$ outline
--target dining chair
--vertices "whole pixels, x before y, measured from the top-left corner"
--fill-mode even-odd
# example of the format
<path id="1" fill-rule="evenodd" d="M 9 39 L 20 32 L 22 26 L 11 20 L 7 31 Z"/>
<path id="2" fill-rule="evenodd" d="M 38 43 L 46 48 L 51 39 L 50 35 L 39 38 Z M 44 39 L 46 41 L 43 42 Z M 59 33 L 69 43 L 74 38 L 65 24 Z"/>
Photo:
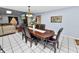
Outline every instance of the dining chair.
<path id="1" fill-rule="evenodd" d="M 25 28 L 24 30 L 25 26 L 22 25 L 21 27 L 22 29 L 22 41 L 25 37 L 26 33 L 25 32 Z"/>
<path id="2" fill-rule="evenodd" d="M 57 33 L 56 38 L 50 37 L 46 42 L 46 44 L 53 45 L 54 49 L 54 53 L 56 53 L 56 48 L 59 48 L 59 38 L 62 31 L 64 29 L 62 28 L 61 27 Z M 57 45 L 57 46 L 56 47 L 56 45 Z"/>
<path id="3" fill-rule="evenodd" d="M 4 54 L 5 52 L 2 48 L 0 44 L 0 52 L 1 50 Z"/>
<path id="4" fill-rule="evenodd" d="M 26 35 L 25 30 L 26 26 L 27 27 L 23 22 L 20 27 L 21 27 L 22 31 L 22 41 L 24 38 L 27 39 L 25 36 Z M 28 42 L 26 41 L 25 39 L 26 43 Z"/>
<path id="5" fill-rule="evenodd" d="M 36 24 L 35 28 L 40 29 L 40 25 L 38 24 Z"/>
<path id="6" fill-rule="evenodd" d="M 45 30 L 45 24 L 36 24 L 36 28 L 38 29 Z"/>
<path id="7" fill-rule="evenodd" d="M 27 39 L 30 43 L 30 47 L 32 47 L 32 43 L 35 42 L 35 45 L 37 45 L 37 41 L 36 37 L 31 34 L 28 28 L 29 27 L 24 27 L 23 29 L 22 40 L 24 36 L 25 37 L 25 41 L 27 44 Z"/>
<path id="8" fill-rule="evenodd" d="M 41 30 L 45 30 L 45 24 L 40 24 L 40 28 Z"/>

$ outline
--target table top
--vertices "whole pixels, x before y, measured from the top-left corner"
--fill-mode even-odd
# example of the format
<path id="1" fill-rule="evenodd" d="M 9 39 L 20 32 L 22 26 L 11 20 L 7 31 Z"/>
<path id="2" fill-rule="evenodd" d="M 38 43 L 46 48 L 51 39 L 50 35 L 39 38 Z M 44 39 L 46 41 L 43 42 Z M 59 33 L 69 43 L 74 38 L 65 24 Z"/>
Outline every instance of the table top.
<path id="1" fill-rule="evenodd" d="M 46 31 L 45 30 L 35 29 L 37 28 L 33 29 L 34 28 L 29 27 L 30 30 L 33 30 L 41 33 L 45 33 Z"/>
<path id="2" fill-rule="evenodd" d="M 48 29 L 44 30 L 42 30 L 40 31 L 45 31 L 43 32 L 38 31 L 39 30 L 41 29 L 37 29 L 37 31 L 32 31 L 34 30 L 33 29 L 29 29 L 30 33 L 31 33 L 35 36 L 45 40 L 46 39 L 52 36 L 52 38 L 55 34 L 56 33 L 52 30 L 46 30 Z"/>

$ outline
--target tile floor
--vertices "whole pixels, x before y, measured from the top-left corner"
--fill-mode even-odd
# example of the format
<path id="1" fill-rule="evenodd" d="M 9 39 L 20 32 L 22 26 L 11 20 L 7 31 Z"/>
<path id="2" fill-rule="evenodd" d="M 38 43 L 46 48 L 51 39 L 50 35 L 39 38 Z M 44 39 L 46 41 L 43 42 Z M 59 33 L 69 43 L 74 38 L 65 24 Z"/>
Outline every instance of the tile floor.
<path id="1" fill-rule="evenodd" d="M 21 34 L 23 33 L 16 33 L 14 34 L 9 35 L 1 37 L 0 38 L 0 44 L 7 54 L 8 53 L 54 53 L 54 52 L 51 46 L 47 47 L 44 49 L 43 50 L 43 45 L 40 43 L 39 42 L 37 46 L 35 46 L 34 42 L 33 44 L 31 48 L 30 49 L 30 44 L 28 40 L 27 45 L 23 39 L 22 41 L 22 35 Z M 79 51 L 79 46 L 77 46 L 74 40 L 75 39 L 65 38 L 61 37 L 60 40 L 60 45 L 58 50 L 57 48 L 57 53 L 78 53 Z M 1 50 L 0 53 L 2 53 Z"/>

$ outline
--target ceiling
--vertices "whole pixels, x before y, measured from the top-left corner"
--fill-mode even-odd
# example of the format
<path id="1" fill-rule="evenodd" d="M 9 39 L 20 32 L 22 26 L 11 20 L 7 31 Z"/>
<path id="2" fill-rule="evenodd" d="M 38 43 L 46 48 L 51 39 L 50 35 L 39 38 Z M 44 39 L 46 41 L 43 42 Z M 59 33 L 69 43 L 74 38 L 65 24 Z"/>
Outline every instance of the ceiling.
<path id="1" fill-rule="evenodd" d="M 24 13 L 24 12 L 19 11 L 12 9 L 4 8 L 0 7 L 0 15 L 20 15 Z M 12 14 L 7 14 L 6 11 L 12 11 Z"/>
<path id="2" fill-rule="evenodd" d="M 51 11 L 57 10 L 70 7 L 71 6 L 31 6 L 31 9 L 32 13 L 41 13 Z M 24 12 L 28 12 L 28 7 L 26 6 L 1 6 L 4 8 L 15 10 Z"/>

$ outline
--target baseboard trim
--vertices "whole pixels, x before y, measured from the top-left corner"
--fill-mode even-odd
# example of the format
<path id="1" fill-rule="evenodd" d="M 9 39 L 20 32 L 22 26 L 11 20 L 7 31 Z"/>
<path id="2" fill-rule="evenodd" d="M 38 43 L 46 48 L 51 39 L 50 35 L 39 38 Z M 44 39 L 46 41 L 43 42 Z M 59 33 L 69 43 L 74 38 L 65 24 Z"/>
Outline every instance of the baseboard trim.
<path id="1" fill-rule="evenodd" d="M 17 32 L 12 32 L 14 33 L 11 33 L 0 35 L 0 37 L 8 35 L 15 34 Z"/>

